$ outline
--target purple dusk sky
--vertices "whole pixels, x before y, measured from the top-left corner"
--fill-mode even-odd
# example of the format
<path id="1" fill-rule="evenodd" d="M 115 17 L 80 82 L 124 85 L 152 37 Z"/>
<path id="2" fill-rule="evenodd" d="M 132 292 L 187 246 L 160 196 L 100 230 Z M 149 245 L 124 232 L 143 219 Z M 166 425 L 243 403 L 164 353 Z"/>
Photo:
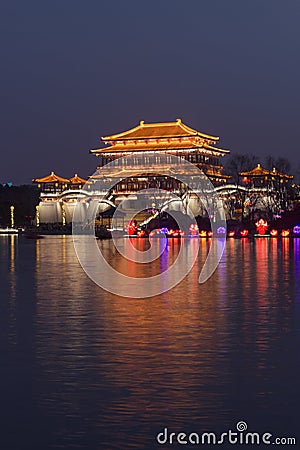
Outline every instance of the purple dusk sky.
<path id="1" fill-rule="evenodd" d="M 188 125 L 201 131 L 221 136 L 220 146 L 239 153 L 251 152 L 260 156 L 262 161 L 267 154 L 290 158 L 294 167 L 299 164 L 300 118 L 300 94 L 299 83 L 300 61 L 300 3 L 296 1 L 256 0 L 249 2 L 237 0 L 204 1 L 200 0 L 109 1 L 53 0 L 46 2 L 37 1 L 7 0 L 0 6 L 1 74 L 1 149 L 0 182 L 30 183 L 32 178 L 44 176 L 53 170 L 66 178 L 76 173 L 85 177 L 94 172 L 98 160 L 89 153 L 89 149 L 99 147 L 99 136 L 116 133 L 135 126 L 139 121 L 170 121 L 179 117 Z"/>

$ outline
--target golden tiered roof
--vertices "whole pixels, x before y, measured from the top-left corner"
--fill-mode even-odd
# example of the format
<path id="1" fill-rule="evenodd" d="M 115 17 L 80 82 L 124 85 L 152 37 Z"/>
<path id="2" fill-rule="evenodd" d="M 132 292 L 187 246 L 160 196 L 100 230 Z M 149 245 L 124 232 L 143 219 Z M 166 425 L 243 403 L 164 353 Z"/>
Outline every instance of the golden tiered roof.
<path id="1" fill-rule="evenodd" d="M 67 179 L 61 177 L 57 175 L 53 172 L 50 173 L 50 174 L 44 177 L 35 179 L 32 180 L 33 183 L 69 183 L 70 181 L 71 180 Z"/>
<path id="2" fill-rule="evenodd" d="M 104 153 L 118 153 L 132 151 L 150 151 L 204 149 L 209 153 L 218 155 L 228 153 L 230 150 L 224 150 L 213 146 L 219 139 L 219 137 L 205 134 L 189 127 L 182 123 L 181 119 L 177 119 L 175 122 L 147 123 L 141 121 L 139 125 L 127 131 L 114 135 L 102 137 L 101 140 L 108 146 L 103 148 L 91 150 L 90 152 L 98 155 Z"/>
<path id="3" fill-rule="evenodd" d="M 282 178 L 292 179 L 294 177 L 291 175 L 285 174 L 280 172 L 275 168 L 274 167 L 271 171 L 266 169 L 262 168 L 260 164 L 256 164 L 258 166 L 249 171 L 240 172 L 240 175 L 245 177 L 249 177 L 249 178 L 253 177 L 272 176 Z"/>
<path id="4" fill-rule="evenodd" d="M 110 136 L 102 137 L 102 141 L 107 142 L 119 140 L 130 139 L 165 138 L 198 136 L 204 139 L 207 139 L 215 142 L 219 140 L 219 137 L 204 134 L 194 129 L 193 129 L 182 123 L 181 119 L 177 119 L 176 122 L 147 123 L 141 120 L 139 125 L 127 131 Z"/>

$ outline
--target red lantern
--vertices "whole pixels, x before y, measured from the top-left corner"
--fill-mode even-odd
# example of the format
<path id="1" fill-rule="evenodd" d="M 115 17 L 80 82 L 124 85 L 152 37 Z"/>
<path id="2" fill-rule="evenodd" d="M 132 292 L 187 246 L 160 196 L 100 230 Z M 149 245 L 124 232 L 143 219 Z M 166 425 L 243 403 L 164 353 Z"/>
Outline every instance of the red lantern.
<path id="1" fill-rule="evenodd" d="M 190 235 L 193 236 L 197 236 L 199 231 L 197 224 L 191 224 L 189 230 Z"/>
<path id="2" fill-rule="evenodd" d="M 133 220 L 134 221 L 130 221 L 127 227 L 128 235 L 131 236 L 136 234 L 137 230 L 136 222 Z"/>
<path id="3" fill-rule="evenodd" d="M 266 221 L 262 219 L 261 219 L 254 225 L 256 225 L 258 234 L 263 235 L 265 234 L 267 227 L 268 229 L 268 225 L 267 221 Z"/>

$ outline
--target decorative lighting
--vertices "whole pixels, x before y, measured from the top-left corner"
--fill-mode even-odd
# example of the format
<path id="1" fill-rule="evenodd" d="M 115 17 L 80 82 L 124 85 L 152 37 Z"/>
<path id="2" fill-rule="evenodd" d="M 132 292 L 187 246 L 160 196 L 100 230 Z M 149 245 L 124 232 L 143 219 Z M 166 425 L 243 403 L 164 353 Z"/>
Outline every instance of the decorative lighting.
<path id="1" fill-rule="evenodd" d="M 282 230 L 281 235 L 283 237 L 288 237 L 290 234 L 290 230 L 288 229 L 286 230 Z"/>
<path id="2" fill-rule="evenodd" d="M 270 235 L 273 237 L 277 237 L 278 235 L 278 230 L 274 229 L 270 230 Z"/>
<path id="3" fill-rule="evenodd" d="M 163 233 L 163 234 L 168 235 L 169 231 L 167 227 L 164 227 L 159 230 Z"/>
<path id="4" fill-rule="evenodd" d="M 300 236 L 300 225 L 296 225 L 295 227 L 294 225 L 293 231 L 294 235 L 299 236 Z"/>
<path id="5" fill-rule="evenodd" d="M 66 213 L 65 206 L 66 205 L 62 204 L 62 225 L 65 226 L 66 224 Z"/>
<path id="6" fill-rule="evenodd" d="M 207 234 L 208 237 L 212 237 L 213 236 L 213 232 L 212 231 L 208 231 Z"/>
<path id="7" fill-rule="evenodd" d="M 129 236 L 135 235 L 137 230 L 136 223 L 133 219 L 132 221 L 130 221 L 126 228 L 127 228 L 127 231 Z"/>
<path id="8" fill-rule="evenodd" d="M 226 231 L 225 227 L 221 226 L 222 227 L 218 227 L 217 230 L 217 234 L 220 235 L 225 234 L 226 232 Z"/>
<path id="9" fill-rule="evenodd" d="M 244 237 L 248 236 L 249 232 L 247 229 L 244 229 L 240 231 L 241 236 Z"/>
<path id="10" fill-rule="evenodd" d="M 267 221 L 266 221 L 261 218 L 258 222 L 256 222 L 257 231 L 259 235 L 264 235 L 269 225 L 268 225 Z"/>
<path id="11" fill-rule="evenodd" d="M 38 204 L 36 207 L 36 226 L 39 227 L 40 225 L 40 208 Z"/>
<path id="12" fill-rule="evenodd" d="M 189 228 L 189 234 L 192 236 L 198 236 L 199 232 L 199 229 L 197 224 L 191 224 Z"/>
<path id="13" fill-rule="evenodd" d="M 14 205 L 10 206 L 10 216 L 11 228 L 14 228 L 15 221 L 14 220 L 14 206 L 12 206 Z"/>
<path id="14" fill-rule="evenodd" d="M 207 236 L 207 232 L 205 230 L 201 230 L 199 233 L 199 236 L 202 237 L 206 237 Z"/>
<path id="15" fill-rule="evenodd" d="M 174 237 L 180 237 L 181 235 L 181 230 L 175 230 L 173 234 Z"/>
<path id="16" fill-rule="evenodd" d="M 235 231 L 231 230 L 233 231 L 229 231 L 228 233 L 228 237 L 234 237 L 235 235 Z"/>

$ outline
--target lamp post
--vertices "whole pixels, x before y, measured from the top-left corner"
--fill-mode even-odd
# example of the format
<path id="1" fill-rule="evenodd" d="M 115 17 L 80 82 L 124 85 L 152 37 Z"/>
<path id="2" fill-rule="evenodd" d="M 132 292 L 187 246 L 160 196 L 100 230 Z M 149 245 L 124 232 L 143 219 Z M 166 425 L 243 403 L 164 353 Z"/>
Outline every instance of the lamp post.
<path id="1" fill-rule="evenodd" d="M 11 228 L 14 228 L 15 223 L 14 216 L 14 206 L 12 206 L 14 205 L 10 206 L 10 218 Z"/>
<path id="2" fill-rule="evenodd" d="M 36 208 L 36 226 L 39 227 L 40 223 L 40 216 L 39 205 L 37 205 Z"/>
<path id="3" fill-rule="evenodd" d="M 66 205 L 62 204 L 62 225 L 65 226 L 66 224 L 66 213 L 65 206 Z"/>

